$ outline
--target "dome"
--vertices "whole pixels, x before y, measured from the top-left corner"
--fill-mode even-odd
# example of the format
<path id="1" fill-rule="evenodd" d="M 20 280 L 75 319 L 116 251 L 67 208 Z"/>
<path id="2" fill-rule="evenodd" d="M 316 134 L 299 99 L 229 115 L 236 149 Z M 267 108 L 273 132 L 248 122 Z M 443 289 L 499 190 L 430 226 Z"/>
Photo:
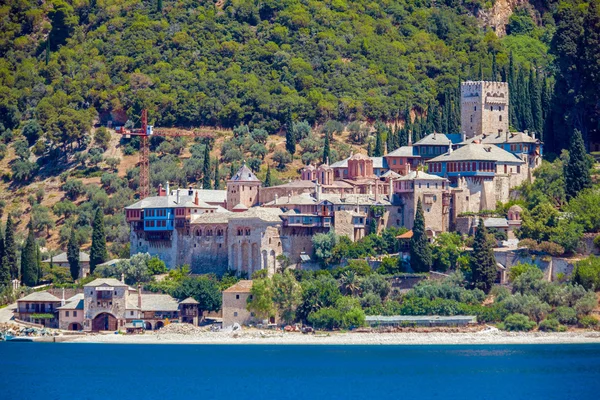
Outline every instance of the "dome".
<path id="1" fill-rule="evenodd" d="M 523 210 L 522 209 L 519 205 L 515 204 L 516 205 L 511 206 L 508 211 L 510 212 L 517 213 L 522 213 Z"/>

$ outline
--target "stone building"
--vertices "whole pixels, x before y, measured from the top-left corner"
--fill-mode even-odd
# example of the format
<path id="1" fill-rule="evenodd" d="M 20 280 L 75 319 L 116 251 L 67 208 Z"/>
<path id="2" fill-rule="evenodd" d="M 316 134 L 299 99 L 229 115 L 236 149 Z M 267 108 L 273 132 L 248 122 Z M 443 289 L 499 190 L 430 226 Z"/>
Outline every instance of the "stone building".
<path id="1" fill-rule="evenodd" d="M 484 134 L 504 134 L 509 131 L 509 115 L 508 111 L 509 103 L 509 92 L 508 83 L 504 82 L 474 81 L 469 81 L 461 83 L 461 127 L 467 139 L 476 136 Z"/>
<path id="2" fill-rule="evenodd" d="M 232 210 L 238 205 L 240 204 L 248 208 L 258 204 L 259 200 L 259 196 L 258 192 L 261 185 L 261 182 L 249 168 L 244 164 L 238 171 L 227 183 L 227 209 Z"/>
<path id="3" fill-rule="evenodd" d="M 57 308 L 59 312 L 59 328 L 65 330 L 79 331 L 83 329 L 84 313 L 84 293 L 80 293 L 65 301 L 65 304 Z"/>
<path id="4" fill-rule="evenodd" d="M 88 254 L 84 252 L 79 252 L 79 265 L 80 269 L 79 274 L 79 279 L 84 278 L 88 276 L 90 272 L 90 268 L 89 263 L 90 259 Z M 59 254 L 48 259 L 41 261 L 47 263 L 51 263 L 56 266 L 69 268 L 70 266 L 68 260 L 67 254 L 68 253 L 64 252 Z"/>
<path id="5" fill-rule="evenodd" d="M 64 303 L 57 297 L 47 292 L 34 292 L 18 300 L 17 301 L 17 307 L 15 317 L 23 321 L 39 324 L 47 327 L 54 328 L 58 328 L 58 308 Z"/>
<path id="6" fill-rule="evenodd" d="M 252 280 L 242 280 L 222 292 L 223 327 L 233 326 L 236 323 L 240 325 L 247 325 L 257 321 L 253 313 L 247 310 L 247 301 L 252 299 L 251 291 L 253 282 Z"/>

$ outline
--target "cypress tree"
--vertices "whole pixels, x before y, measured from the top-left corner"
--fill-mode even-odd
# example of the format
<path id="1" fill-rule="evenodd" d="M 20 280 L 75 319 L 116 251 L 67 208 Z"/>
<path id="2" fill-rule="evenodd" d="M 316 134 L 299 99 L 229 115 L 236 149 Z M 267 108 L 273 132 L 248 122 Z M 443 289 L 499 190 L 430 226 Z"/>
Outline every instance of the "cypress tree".
<path id="1" fill-rule="evenodd" d="M 106 246 L 106 242 L 104 224 L 104 217 L 101 209 L 98 208 L 95 215 L 93 223 L 92 242 L 90 254 L 90 273 L 93 273 L 97 265 L 105 262 L 108 257 Z"/>
<path id="2" fill-rule="evenodd" d="M 541 138 L 543 131 L 543 121 L 542 102 L 542 98 L 541 89 L 539 85 L 540 81 L 538 80 L 534 69 L 531 69 L 529 79 L 529 90 L 531 101 L 531 109 L 533 125 L 532 130 Z"/>
<path id="3" fill-rule="evenodd" d="M 157 0 L 157 12 L 162 12 L 162 8 L 163 6 L 162 0 Z"/>
<path id="4" fill-rule="evenodd" d="M 268 165 L 268 166 L 265 178 L 264 185 L 262 186 L 267 187 L 273 186 L 272 185 L 271 179 L 271 174 L 270 165 Z"/>
<path id="5" fill-rule="evenodd" d="M 369 157 L 372 157 L 373 155 L 372 143 L 370 140 L 367 147 L 367 153 Z"/>
<path id="6" fill-rule="evenodd" d="M 521 130 L 531 130 L 535 129 L 532 113 L 532 103 L 530 95 L 528 83 L 526 79 L 526 72 L 522 67 L 519 72 L 519 76 L 518 83 L 519 89 L 520 105 L 519 110 L 521 114 L 520 121 L 521 119 Z"/>
<path id="7" fill-rule="evenodd" d="M 293 156 L 296 150 L 296 139 L 292 119 L 291 110 L 288 109 L 285 126 L 286 130 L 286 150 Z"/>
<path id="8" fill-rule="evenodd" d="M 579 192 L 584 189 L 592 186 L 591 177 L 584 144 L 580 130 L 575 130 L 571 138 L 569 150 L 569 159 L 564 168 L 565 186 L 565 191 L 568 198 L 575 198 Z"/>
<path id="9" fill-rule="evenodd" d="M 203 189 L 212 189 L 211 185 L 211 181 L 210 156 L 210 151 L 208 143 L 205 146 L 204 154 L 203 167 Z"/>
<path id="10" fill-rule="evenodd" d="M 50 57 L 50 40 L 49 35 L 46 41 L 45 58 L 45 64 L 48 65 Z"/>
<path id="11" fill-rule="evenodd" d="M 215 163 L 214 182 L 214 189 L 216 190 L 220 190 L 221 185 L 220 181 L 219 168 L 219 160 L 218 156 Z"/>
<path id="12" fill-rule="evenodd" d="M 550 84 L 547 78 L 544 78 L 541 84 L 542 90 L 542 103 L 543 125 L 543 133 L 540 133 L 539 139 L 543 141 L 546 136 L 550 126 L 551 122 L 550 113 L 552 101 L 552 91 L 550 87 Z"/>
<path id="13" fill-rule="evenodd" d="M 498 71 L 496 56 L 496 54 L 494 51 L 492 54 L 492 73 L 491 80 L 494 81 L 499 81 L 500 77 Z"/>
<path id="14" fill-rule="evenodd" d="M 21 264 L 22 278 L 21 280 L 23 285 L 31 287 L 37 285 L 39 278 L 36 245 L 31 221 L 29 227 L 29 232 L 24 246 L 21 252 Z"/>
<path id="15" fill-rule="evenodd" d="M 0 292 L 3 287 L 10 287 L 11 280 L 10 271 L 8 265 L 5 261 L 6 258 L 4 248 L 4 238 L 0 229 Z"/>
<path id="16" fill-rule="evenodd" d="M 483 222 L 483 218 L 480 218 L 479 223 L 475 237 L 471 259 L 471 266 L 473 285 L 477 288 L 483 290 L 486 294 L 490 291 L 496 278 L 496 262 L 491 242 L 487 239 L 487 230 Z"/>
<path id="17" fill-rule="evenodd" d="M 234 174 L 235 176 L 235 170 L 234 165 L 232 162 L 230 165 L 230 174 L 229 179 L 233 178 Z"/>
<path id="18" fill-rule="evenodd" d="M 69 263 L 70 271 L 73 281 L 79 279 L 80 272 L 80 268 L 79 261 L 80 263 L 79 252 L 79 244 L 76 238 L 75 233 L 75 229 L 71 229 L 70 237 L 68 242 L 67 253 L 67 258 Z"/>
<path id="19" fill-rule="evenodd" d="M 412 231 L 413 231 L 413 235 L 410 241 L 410 263 L 414 272 L 425 272 L 429 271 L 432 264 L 432 250 L 425 231 L 424 213 L 420 197 L 418 200 L 416 213 Z"/>
<path id="20" fill-rule="evenodd" d="M 381 130 L 378 130 L 376 134 L 376 140 L 375 147 L 373 151 L 373 156 L 375 157 L 379 157 L 383 156 L 383 141 L 382 134 Z"/>
<path id="21" fill-rule="evenodd" d="M 6 264 L 10 270 L 11 280 L 19 279 L 19 272 L 17 260 L 17 247 L 14 236 L 14 228 L 11 216 L 9 215 L 7 219 L 5 231 L 5 252 Z"/>
<path id="22" fill-rule="evenodd" d="M 323 163 L 327 163 L 329 158 L 330 158 L 330 142 L 329 133 L 327 132 L 325 132 L 324 144 L 322 160 Z"/>
<path id="23" fill-rule="evenodd" d="M 517 115 L 516 111 L 518 106 L 517 97 L 517 92 L 515 69 L 513 52 L 511 50 L 509 57 L 509 69 L 507 73 L 507 78 L 509 89 L 509 122 L 510 126 L 516 127 L 518 126 Z"/>

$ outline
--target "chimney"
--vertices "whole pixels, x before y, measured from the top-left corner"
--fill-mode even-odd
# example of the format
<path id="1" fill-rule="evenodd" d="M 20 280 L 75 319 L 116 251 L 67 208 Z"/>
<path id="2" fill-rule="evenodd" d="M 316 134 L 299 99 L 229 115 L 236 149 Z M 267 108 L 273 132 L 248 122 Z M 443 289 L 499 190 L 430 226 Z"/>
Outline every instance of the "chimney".
<path id="1" fill-rule="evenodd" d="M 451 145 L 450 143 L 448 150 L 448 154 L 451 154 L 453 151 L 452 143 Z"/>
<path id="2" fill-rule="evenodd" d="M 138 307 L 141 311 L 142 305 L 142 299 L 141 286 L 139 283 L 137 288 L 138 294 Z"/>
<path id="3" fill-rule="evenodd" d="M 180 202 L 180 189 L 178 189 L 180 188 L 176 189 L 176 201 L 178 205 Z"/>
<path id="4" fill-rule="evenodd" d="M 408 132 L 408 146 L 412 146 L 412 132 Z"/>
<path id="5" fill-rule="evenodd" d="M 163 188 L 162 184 L 159 184 L 158 189 L 158 196 L 164 196 L 165 194 L 165 192 Z"/>
<path id="6" fill-rule="evenodd" d="M 198 192 L 195 193 L 194 204 L 199 205 L 199 199 Z"/>
<path id="7" fill-rule="evenodd" d="M 288 193 L 288 206 L 291 202 L 291 193 Z"/>
<path id="8" fill-rule="evenodd" d="M 315 183 L 315 196 L 314 196 L 317 201 L 320 201 L 321 196 L 321 189 L 320 184 L 317 180 Z"/>
<path id="9" fill-rule="evenodd" d="M 170 196 L 170 188 L 169 181 L 166 181 L 166 196 Z"/>
<path id="10" fill-rule="evenodd" d="M 326 164 L 329 165 L 329 157 L 327 157 L 326 160 Z"/>
<path id="11" fill-rule="evenodd" d="M 535 140 L 535 132 L 532 132 L 531 135 L 532 139 Z"/>
<path id="12" fill-rule="evenodd" d="M 463 130 L 463 132 L 461 132 L 461 141 L 463 141 L 463 143 L 466 139 L 466 134 Z"/>
<path id="13" fill-rule="evenodd" d="M 191 184 L 188 188 L 188 196 L 192 196 L 193 194 L 193 190 Z"/>
<path id="14" fill-rule="evenodd" d="M 276 193 L 274 197 L 274 204 L 278 204 L 278 194 Z"/>
<path id="15" fill-rule="evenodd" d="M 121 283 L 124 283 L 124 273 L 122 273 L 121 276 Z"/>

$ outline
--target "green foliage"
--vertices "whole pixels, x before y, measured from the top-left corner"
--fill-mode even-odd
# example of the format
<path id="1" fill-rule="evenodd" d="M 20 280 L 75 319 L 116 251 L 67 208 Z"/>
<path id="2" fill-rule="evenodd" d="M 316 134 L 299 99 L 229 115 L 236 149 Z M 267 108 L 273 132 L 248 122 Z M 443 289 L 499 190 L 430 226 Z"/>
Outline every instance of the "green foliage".
<path id="1" fill-rule="evenodd" d="M 584 316 L 580 318 L 579 319 L 579 325 L 583 328 L 589 329 L 592 328 L 596 328 L 600 323 L 595 317 L 591 316 Z"/>
<path id="2" fill-rule="evenodd" d="M 272 281 L 266 277 L 262 279 L 253 279 L 252 287 L 250 292 L 252 297 L 248 299 L 247 307 L 248 311 L 254 312 L 257 317 L 261 319 L 267 319 L 275 315 L 276 311 L 275 305 L 273 299 L 273 288 Z"/>
<path id="3" fill-rule="evenodd" d="M 294 276 L 289 270 L 285 270 L 282 274 L 275 274 L 272 278 L 272 290 L 273 302 L 278 312 L 278 314 L 285 323 L 292 323 L 295 319 L 296 309 L 300 303 L 302 295 L 301 288 Z"/>
<path id="4" fill-rule="evenodd" d="M 329 261 L 332 256 L 332 252 L 334 248 L 338 242 L 338 238 L 333 231 L 326 233 L 321 233 L 313 235 L 312 242 L 314 247 L 315 255 L 316 259 L 323 265 L 328 265 Z"/>
<path id="5" fill-rule="evenodd" d="M 587 159 L 587 153 L 584 145 L 583 138 L 580 131 L 576 129 L 570 140 L 569 155 L 569 159 L 564 168 L 565 184 L 565 191 L 567 195 L 567 198 L 574 198 L 583 190 L 590 187 L 592 183 L 591 180 L 590 170 Z"/>
<path id="6" fill-rule="evenodd" d="M 104 225 L 104 216 L 102 211 L 99 207 L 96 211 L 93 223 L 92 242 L 90 252 L 90 272 L 93 273 L 97 265 L 107 261 L 108 255 L 106 247 L 106 241 Z"/>
<path id="7" fill-rule="evenodd" d="M 483 222 L 483 218 L 480 218 L 478 227 L 476 232 L 471 261 L 472 280 L 475 287 L 480 289 L 487 293 L 491 290 L 493 283 L 496 278 L 496 262 L 492 247 L 489 240 L 487 238 L 487 231 Z"/>
<path id="8" fill-rule="evenodd" d="M 416 272 L 425 272 L 429 271 L 432 265 L 432 250 L 425 231 L 425 227 L 424 214 L 421 200 L 419 197 L 413 228 L 413 235 L 410 241 L 410 262 L 412 269 Z"/>
<path id="9" fill-rule="evenodd" d="M 539 330 L 541 331 L 552 332 L 559 332 L 567 330 L 564 326 L 560 325 L 559 321 L 555 319 L 551 318 L 549 318 L 544 320 L 539 323 Z"/>
<path id="10" fill-rule="evenodd" d="M 444 272 L 450 269 L 455 269 L 459 258 L 464 253 L 461 249 L 464 245 L 463 241 L 460 235 L 456 233 L 444 232 L 436 237 L 434 246 L 433 247 L 433 270 Z"/>
<path id="11" fill-rule="evenodd" d="M 600 289 L 600 258 L 593 255 L 576 263 L 572 278 L 573 283 L 579 284 L 586 289 L 594 291 Z"/>
<path id="12" fill-rule="evenodd" d="M 161 260 L 158 256 L 154 256 L 147 261 L 148 273 L 151 275 L 155 275 L 164 274 L 168 272 L 165 262 Z"/>
<path id="13" fill-rule="evenodd" d="M 23 285 L 32 287 L 37 285 L 39 281 L 40 266 L 38 262 L 37 255 L 38 250 L 31 224 L 29 226 L 29 232 L 24 246 L 21 251 L 21 280 Z"/>
<path id="14" fill-rule="evenodd" d="M 511 331 L 529 331 L 535 328 L 536 323 L 530 320 L 526 315 L 520 314 L 511 314 L 504 319 L 503 324 L 499 324 L 499 327 L 504 330 Z"/>
<path id="15" fill-rule="evenodd" d="M 183 279 L 181 283 L 172 293 L 173 297 L 182 300 L 191 297 L 195 299 L 199 303 L 198 307 L 200 312 L 207 311 L 218 311 L 222 305 L 222 295 L 219 289 L 218 281 L 217 283 L 216 280 L 206 276 L 202 276 L 198 277 L 188 277 Z"/>
<path id="16" fill-rule="evenodd" d="M 341 297 L 336 302 L 335 307 L 330 307 L 322 308 L 317 311 L 311 313 L 308 317 L 308 322 L 313 325 L 316 329 L 324 329 L 328 330 L 343 329 L 348 329 L 363 326 L 365 323 L 365 315 L 358 300 L 345 297 Z"/>
<path id="17" fill-rule="evenodd" d="M 71 276 L 74 282 L 78 279 L 80 274 L 80 268 L 79 261 L 80 263 L 79 254 L 80 250 L 79 243 L 77 240 L 74 229 L 71 229 L 71 232 L 67 248 L 67 257 L 69 264 Z"/>
<path id="18" fill-rule="evenodd" d="M 17 245 L 15 239 L 15 234 L 13 222 L 12 218 L 9 214 L 5 227 L 4 246 L 4 257 L 3 261 L 5 268 L 8 266 L 10 272 L 11 280 L 19 279 L 19 271 L 17 261 Z"/>
<path id="19" fill-rule="evenodd" d="M 556 308 L 552 314 L 552 316 L 562 324 L 569 325 L 573 325 L 577 324 L 577 313 L 575 309 L 565 306 L 561 306 Z"/>
<path id="20" fill-rule="evenodd" d="M 108 130 L 104 127 L 100 127 L 95 131 L 94 138 L 94 144 L 99 147 L 106 151 L 110 142 L 111 136 Z"/>
<path id="21" fill-rule="evenodd" d="M 524 273 L 530 270 L 536 270 L 540 272 L 541 273 L 542 272 L 536 265 L 527 263 L 518 263 L 510 268 L 508 275 L 511 282 L 514 282 L 516 278 L 517 278 Z M 538 272 L 535 272 L 535 273 L 537 277 Z M 544 274 L 540 274 L 541 277 Z"/>
<path id="22" fill-rule="evenodd" d="M 509 297 L 508 297 L 502 301 L 503 307 L 510 313 L 514 313 L 525 314 L 530 318 L 538 322 L 545 318 L 551 310 L 551 306 L 533 295 L 523 295 L 519 293 Z"/>
<path id="23" fill-rule="evenodd" d="M 313 279 L 309 279 L 301 283 L 302 289 L 302 298 L 296 312 L 296 316 L 300 321 L 307 322 L 310 314 L 315 312 L 323 308 L 333 307 L 337 301 L 341 296 L 337 282 L 334 278 L 328 274 L 326 275 L 319 275 Z"/>

